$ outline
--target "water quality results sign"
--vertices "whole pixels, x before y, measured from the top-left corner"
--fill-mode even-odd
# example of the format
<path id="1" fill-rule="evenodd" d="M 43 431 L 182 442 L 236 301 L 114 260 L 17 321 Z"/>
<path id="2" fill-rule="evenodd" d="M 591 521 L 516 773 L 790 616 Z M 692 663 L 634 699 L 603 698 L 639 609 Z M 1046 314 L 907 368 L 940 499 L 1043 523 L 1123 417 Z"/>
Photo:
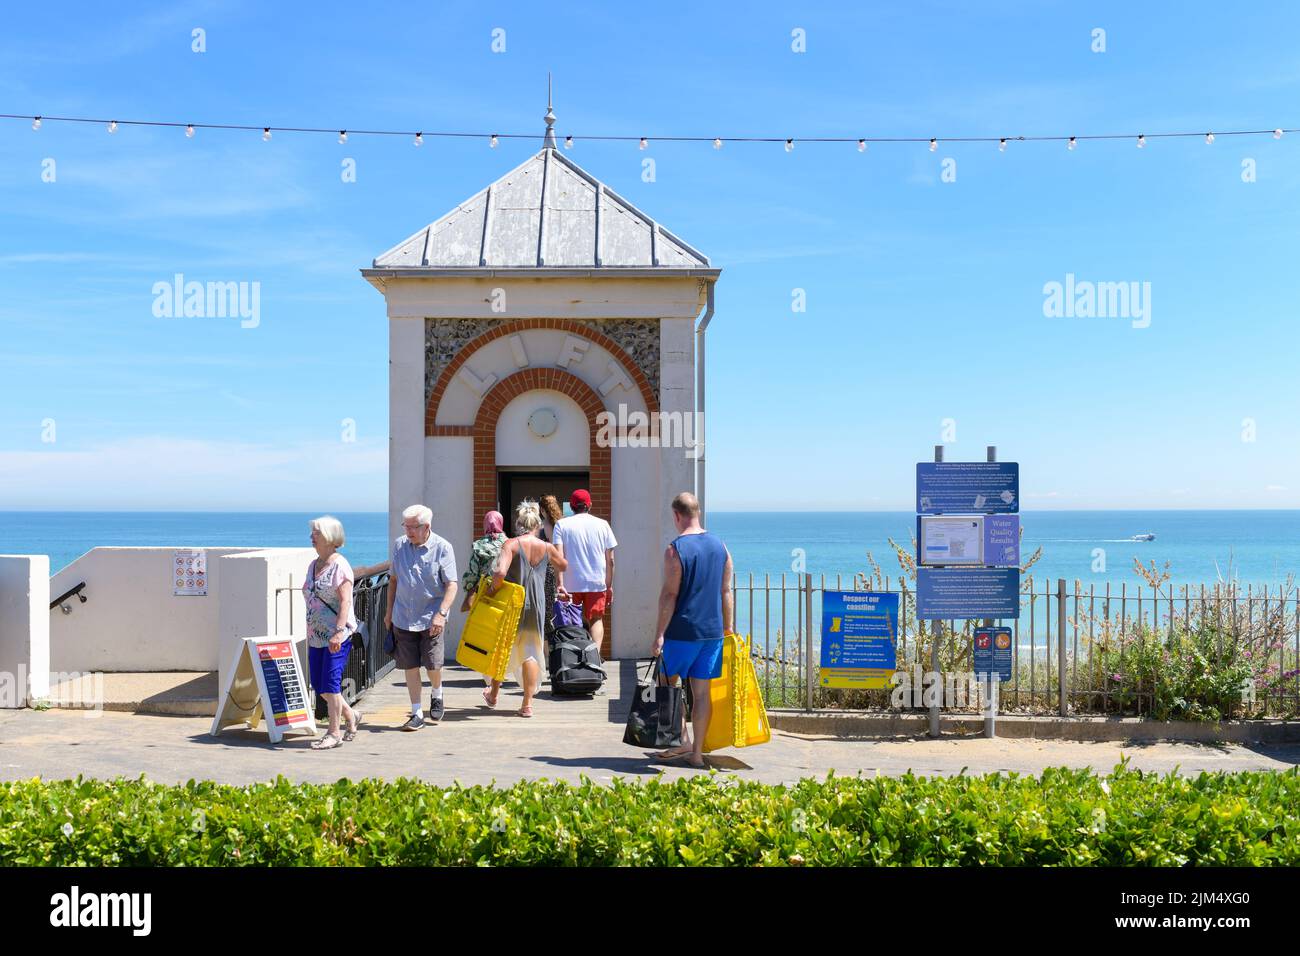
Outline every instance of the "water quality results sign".
<path id="1" fill-rule="evenodd" d="M 896 650 L 899 595 L 895 593 L 879 593 L 864 591 L 825 591 L 823 595 L 819 683 L 824 688 L 887 689 L 897 668 Z"/>
<path id="2" fill-rule="evenodd" d="M 917 523 L 918 563 L 928 566 L 1018 567 L 1020 562 L 1020 518 L 1015 514 L 994 515 L 918 515 Z"/>
<path id="3" fill-rule="evenodd" d="M 1019 471 L 1017 462 L 919 462 L 916 467 L 917 514 L 1017 513 L 1019 509 Z"/>

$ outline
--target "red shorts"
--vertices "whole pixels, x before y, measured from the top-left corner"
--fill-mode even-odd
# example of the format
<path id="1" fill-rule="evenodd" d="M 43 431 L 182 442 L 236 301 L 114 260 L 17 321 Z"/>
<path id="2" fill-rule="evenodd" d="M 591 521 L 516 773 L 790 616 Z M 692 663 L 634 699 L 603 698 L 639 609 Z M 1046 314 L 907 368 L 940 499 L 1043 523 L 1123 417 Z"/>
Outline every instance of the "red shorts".
<path id="1" fill-rule="evenodd" d="M 607 591 L 598 592 L 574 592 L 570 594 L 571 600 L 582 608 L 583 617 L 585 621 L 593 621 L 603 617 L 607 602 Z"/>

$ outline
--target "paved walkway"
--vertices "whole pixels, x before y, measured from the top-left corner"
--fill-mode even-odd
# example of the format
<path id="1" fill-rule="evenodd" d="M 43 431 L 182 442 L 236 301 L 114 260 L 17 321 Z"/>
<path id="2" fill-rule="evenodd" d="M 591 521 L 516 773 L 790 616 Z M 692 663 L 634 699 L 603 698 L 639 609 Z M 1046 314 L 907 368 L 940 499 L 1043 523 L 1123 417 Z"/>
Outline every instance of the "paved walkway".
<path id="1" fill-rule="evenodd" d="M 522 779 L 592 780 L 674 778 L 696 772 L 679 763 L 655 763 L 644 752 L 621 743 L 623 724 L 636 678 L 633 666 L 612 664 L 607 693 L 590 699 L 552 699 L 544 688 L 531 721 L 514 716 L 520 700 L 517 688 L 507 685 L 495 712 L 481 706 L 482 679 L 456 666 L 446 671 L 447 716 L 441 723 L 411 734 L 396 730 L 409 712 L 400 676 L 388 675 L 360 704 L 366 720 L 356 740 L 330 752 L 311 751 L 305 735 L 292 736 L 271 747 L 264 732 L 233 729 L 211 738 L 209 718 L 105 712 L 94 716 L 71 710 L 0 711 L 0 779 L 145 776 L 157 782 L 182 782 L 191 778 L 238 784 L 284 776 L 298 781 L 329 782 L 342 777 L 417 777 L 439 784 L 506 784 Z M 823 777 L 832 767 L 837 775 L 918 773 L 923 775 L 1012 771 L 1034 774 L 1047 767 L 1064 765 L 1108 771 L 1125 754 L 1138 769 L 1195 773 L 1205 770 L 1286 769 L 1300 763 L 1300 745 L 1272 747 L 1167 743 L 1121 744 L 970 738 L 944 739 L 836 740 L 776 732 L 768 745 L 721 752 L 710 757 L 711 766 L 742 779 L 789 783 L 806 776 Z"/>

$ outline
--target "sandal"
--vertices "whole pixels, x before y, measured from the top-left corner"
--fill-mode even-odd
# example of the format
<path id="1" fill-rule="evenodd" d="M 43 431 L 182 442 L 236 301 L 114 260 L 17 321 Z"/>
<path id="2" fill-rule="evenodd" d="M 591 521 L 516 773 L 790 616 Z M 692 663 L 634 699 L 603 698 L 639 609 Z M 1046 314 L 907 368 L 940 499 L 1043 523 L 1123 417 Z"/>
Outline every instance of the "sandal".
<path id="1" fill-rule="evenodd" d="M 481 693 L 485 704 L 488 708 L 495 708 L 496 704 L 496 698 L 491 694 L 490 689 L 486 689 Z"/>
<path id="2" fill-rule="evenodd" d="M 517 712 L 518 716 L 525 718 L 529 718 L 533 717 L 532 709 L 531 705 L 519 708 L 521 709 Z"/>
<path id="3" fill-rule="evenodd" d="M 355 739 L 358 730 L 363 720 L 363 715 L 359 712 L 354 712 L 354 722 L 351 726 L 344 730 L 342 737 L 342 742 L 349 742 Z"/>
<path id="4" fill-rule="evenodd" d="M 338 737 L 331 733 L 327 733 L 321 738 L 311 743 L 311 749 L 324 750 L 333 749 L 341 746 L 343 741 Z"/>
<path id="5" fill-rule="evenodd" d="M 693 753 L 693 748 L 688 747 L 684 749 L 678 748 L 671 748 L 667 750 L 653 753 L 652 756 L 657 759 L 666 760 L 672 760 L 685 758 L 689 756 Z"/>

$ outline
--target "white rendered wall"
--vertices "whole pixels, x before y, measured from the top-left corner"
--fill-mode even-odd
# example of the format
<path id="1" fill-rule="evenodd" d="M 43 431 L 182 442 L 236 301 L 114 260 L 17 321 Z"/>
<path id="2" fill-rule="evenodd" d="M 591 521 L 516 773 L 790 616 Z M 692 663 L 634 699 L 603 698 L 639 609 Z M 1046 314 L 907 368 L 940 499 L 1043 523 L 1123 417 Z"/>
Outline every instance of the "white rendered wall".
<path id="1" fill-rule="evenodd" d="M 306 608 L 301 589 L 311 562 L 317 556 L 312 548 L 277 548 L 228 554 L 219 558 L 216 563 L 222 584 L 222 592 L 213 639 L 213 652 L 217 662 L 212 669 L 219 670 L 218 688 L 225 688 L 225 680 L 245 637 L 272 635 L 305 635 Z M 305 649 L 300 648 L 301 664 L 306 667 Z M 210 555 L 209 572 L 214 565 Z"/>
<path id="2" fill-rule="evenodd" d="M 424 471 L 425 461 L 425 322 L 422 318 L 390 319 L 389 478 L 389 537 L 394 538 L 401 533 L 401 512 L 410 505 L 422 502 L 426 487 Z"/>
<path id="3" fill-rule="evenodd" d="M 585 470 L 589 465 L 591 428 L 585 413 L 573 399 L 559 392 L 539 389 L 520 394 L 501 411 L 496 430 L 496 463 L 498 467 L 509 466 L 542 467 L 570 466 Z M 558 422 L 554 434 L 540 439 L 529 430 L 528 421 L 533 412 L 548 408 L 556 414 Z"/>
<path id="4" fill-rule="evenodd" d="M 425 472 L 429 483 L 424 492 L 424 502 L 433 512 L 433 531 L 450 542 L 456 556 L 456 574 L 463 575 L 469 564 L 469 551 L 474 539 L 467 534 L 472 527 L 476 532 L 483 515 L 473 518 L 474 500 L 474 439 L 463 436 L 425 438 Z M 464 600 L 464 594 L 457 594 L 443 643 L 443 651 L 448 661 L 455 657 L 455 648 L 460 642 L 460 627 L 466 615 L 460 613 L 460 602 Z"/>
<path id="5" fill-rule="evenodd" d="M 481 516 L 475 517 L 473 513 L 473 439 L 465 436 L 439 436 L 424 439 L 427 482 L 423 502 L 433 510 L 432 530 L 450 542 L 454 550 L 459 575 L 467 570 L 472 541 L 479 536 Z M 449 662 L 454 656 L 464 618 L 459 609 L 464 594 L 458 594 L 448 625 L 448 632 L 444 641 L 445 656 Z"/>
<path id="6" fill-rule="evenodd" d="M 66 567 L 47 584 L 54 597 L 84 580 L 87 603 L 70 600 L 71 614 L 49 612 L 49 672 L 211 671 L 224 667 L 229 638 L 276 633 L 276 587 L 296 589 L 279 597 L 279 633 L 289 633 L 289 605 L 293 603 L 294 632 L 301 632 L 305 616 L 301 595 L 297 594 L 314 553 L 313 549 L 206 548 L 208 593 L 202 596 L 174 596 L 171 575 L 174 548 L 95 548 Z"/>
<path id="7" fill-rule="evenodd" d="M 615 447 L 611 456 L 613 508 L 610 521 L 617 539 L 613 615 L 612 656 L 619 659 L 649 657 L 657 618 L 657 604 L 661 577 L 661 554 L 665 543 L 661 530 L 660 502 L 659 449 Z"/>
<path id="8" fill-rule="evenodd" d="M 50 592 L 49 557 L 44 555 L 0 555 L 0 679 L 10 683 L 0 701 L 0 706 L 26 706 L 31 700 L 49 697 L 49 615 L 62 613 L 49 610 Z"/>
<path id="9" fill-rule="evenodd" d="M 389 318 L 472 318 L 509 319 L 539 317 L 610 319 L 679 317 L 695 319 L 706 306 L 706 280 L 696 277 L 672 277 L 636 278 L 619 276 L 611 269 L 599 274 L 572 278 L 499 276 L 480 278 L 385 278 L 382 282 Z M 495 289 L 504 289 L 508 312 L 494 311 Z"/>
<path id="10" fill-rule="evenodd" d="M 175 548 L 122 548 L 104 547 L 92 549 L 55 575 L 49 584 L 53 597 L 84 581 L 87 603 L 71 600 L 72 614 L 50 613 L 50 669 L 54 671 L 204 671 L 217 669 L 217 620 L 222 591 L 219 557 L 249 548 L 207 548 L 208 594 L 204 596 L 173 596 L 172 564 Z"/>

